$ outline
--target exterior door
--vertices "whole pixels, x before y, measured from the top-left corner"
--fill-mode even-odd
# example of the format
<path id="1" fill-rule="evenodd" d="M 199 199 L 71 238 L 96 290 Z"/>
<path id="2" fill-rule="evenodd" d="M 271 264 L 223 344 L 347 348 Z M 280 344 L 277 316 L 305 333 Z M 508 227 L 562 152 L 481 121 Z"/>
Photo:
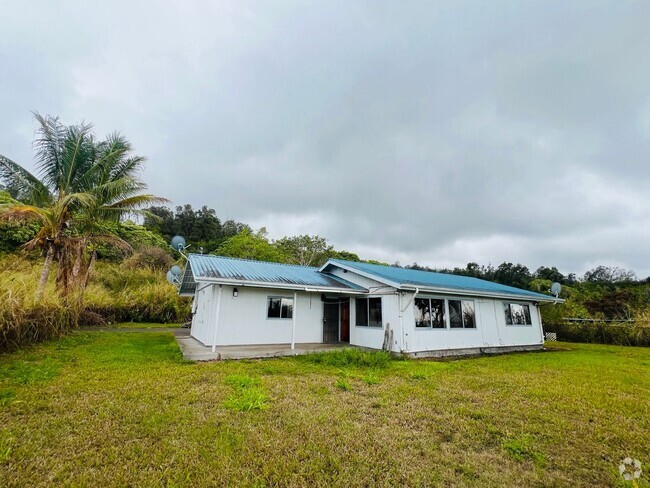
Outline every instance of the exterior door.
<path id="1" fill-rule="evenodd" d="M 349 302 L 345 302 L 341 303 L 340 310 L 340 342 L 350 342 L 350 306 Z"/>
<path id="2" fill-rule="evenodd" d="M 339 342 L 339 303 L 324 303 L 323 324 L 323 342 Z"/>

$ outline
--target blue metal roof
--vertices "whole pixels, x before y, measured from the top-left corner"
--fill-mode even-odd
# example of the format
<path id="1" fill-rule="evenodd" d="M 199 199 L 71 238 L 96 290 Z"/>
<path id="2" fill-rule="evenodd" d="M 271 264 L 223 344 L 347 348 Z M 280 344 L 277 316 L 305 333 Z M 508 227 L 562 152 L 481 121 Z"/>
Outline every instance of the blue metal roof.
<path id="1" fill-rule="evenodd" d="M 484 280 L 471 277 L 389 266 L 341 260 L 331 259 L 320 269 L 325 271 L 333 264 L 338 264 L 350 269 L 360 271 L 375 277 L 380 282 L 386 281 L 396 284 L 400 287 L 408 286 L 415 287 L 424 287 L 450 289 L 454 290 L 472 292 L 479 296 L 484 293 L 505 295 L 538 300 L 554 301 L 555 297 Z"/>
<path id="2" fill-rule="evenodd" d="M 280 285 L 284 288 L 294 288 L 311 287 L 344 290 L 363 292 L 367 290 L 357 285 L 325 272 L 319 272 L 318 268 L 296 265 L 249 260 L 211 255 L 189 254 L 189 270 L 186 269 L 184 276 L 191 274 L 194 281 L 222 281 L 263 283 L 273 287 Z"/>

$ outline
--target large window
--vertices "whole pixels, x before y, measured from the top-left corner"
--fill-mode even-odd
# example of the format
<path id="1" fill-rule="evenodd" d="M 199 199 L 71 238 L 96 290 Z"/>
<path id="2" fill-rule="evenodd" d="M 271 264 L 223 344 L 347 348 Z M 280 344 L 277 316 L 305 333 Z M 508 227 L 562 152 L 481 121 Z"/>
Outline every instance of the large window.
<path id="1" fill-rule="evenodd" d="M 415 298 L 415 317 L 416 327 L 421 328 L 445 328 L 445 306 L 444 299 Z"/>
<path id="2" fill-rule="evenodd" d="M 504 303 L 504 310 L 506 322 L 506 325 L 532 325 L 532 322 L 530 312 L 529 305 L 525 304 L 511 303 Z"/>
<path id="3" fill-rule="evenodd" d="M 359 326 L 382 327 L 382 316 L 381 297 L 374 297 L 372 298 L 362 298 L 356 299 L 355 304 L 356 325 Z"/>
<path id="4" fill-rule="evenodd" d="M 450 328 L 476 328 L 475 319 L 474 302 L 467 300 L 448 300 Z"/>
<path id="5" fill-rule="evenodd" d="M 470 300 L 458 300 L 438 298 L 416 298 L 414 301 L 415 313 L 415 327 L 421 329 L 428 328 L 432 329 L 456 328 L 476 328 L 474 301 Z"/>
<path id="6" fill-rule="evenodd" d="M 278 318 L 287 319 L 292 318 L 293 310 L 293 298 L 277 297 L 268 297 L 267 310 L 267 318 Z"/>

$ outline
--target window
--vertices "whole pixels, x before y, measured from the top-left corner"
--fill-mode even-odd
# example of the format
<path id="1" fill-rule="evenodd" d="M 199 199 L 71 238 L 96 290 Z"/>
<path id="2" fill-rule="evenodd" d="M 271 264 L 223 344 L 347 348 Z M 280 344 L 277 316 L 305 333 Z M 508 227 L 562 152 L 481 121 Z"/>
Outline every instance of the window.
<path id="1" fill-rule="evenodd" d="M 476 328 L 475 319 L 474 302 L 467 300 L 448 300 L 450 323 L 450 328 Z"/>
<path id="2" fill-rule="evenodd" d="M 415 298 L 415 315 L 416 327 L 421 328 L 445 328 L 445 308 L 444 299 Z"/>
<path id="3" fill-rule="evenodd" d="M 267 318 L 278 318 L 287 319 L 292 318 L 293 306 L 293 298 L 275 297 L 268 297 Z"/>
<path id="4" fill-rule="evenodd" d="M 361 298 L 355 300 L 355 305 L 356 325 L 359 326 L 382 327 L 382 318 L 381 297 L 375 297 L 373 298 Z"/>
<path id="5" fill-rule="evenodd" d="M 504 310 L 506 322 L 506 325 L 532 325 L 529 305 L 525 304 L 511 303 L 504 303 Z"/>

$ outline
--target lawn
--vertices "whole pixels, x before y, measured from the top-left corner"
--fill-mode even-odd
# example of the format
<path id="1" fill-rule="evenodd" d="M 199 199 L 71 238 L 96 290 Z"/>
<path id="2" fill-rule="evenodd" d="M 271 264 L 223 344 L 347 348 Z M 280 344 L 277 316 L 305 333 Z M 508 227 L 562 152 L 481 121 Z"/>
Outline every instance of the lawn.
<path id="1" fill-rule="evenodd" d="M 308 357 L 213 363 L 183 362 L 171 332 L 150 331 L 136 332 L 78 332 L 59 340 L 0 356 L 0 486 L 72 485 L 77 486 L 222 486 L 226 485 L 261 486 L 393 486 L 397 485 L 484 486 L 624 486 L 617 467 L 626 455 L 639 459 L 650 472 L 650 349 L 559 343 L 546 352 L 484 357 L 451 361 L 392 360 L 382 355 L 350 352 Z M 647 472 L 643 473 L 638 486 L 649 486 Z"/>

